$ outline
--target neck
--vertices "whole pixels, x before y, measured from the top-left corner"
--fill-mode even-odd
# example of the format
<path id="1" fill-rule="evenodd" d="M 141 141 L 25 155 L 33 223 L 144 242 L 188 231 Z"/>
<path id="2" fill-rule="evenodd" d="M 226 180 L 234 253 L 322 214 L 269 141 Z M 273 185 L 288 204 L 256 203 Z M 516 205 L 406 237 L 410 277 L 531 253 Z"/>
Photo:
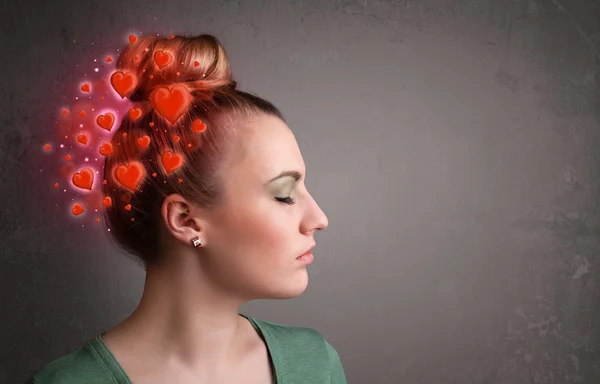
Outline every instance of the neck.
<path id="1" fill-rule="evenodd" d="M 130 330 L 129 334 L 135 335 L 135 339 L 140 352 L 151 352 L 157 364 L 165 363 L 192 369 L 215 369 L 228 364 L 241 354 L 247 339 L 243 331 L 247 329 L 248 323 L 237 314 L 243 300 L 234 298 L 214 285 L 197 262 L 197 257 L 183 257 L 169 264 L 147 269 L 143 295 L 137 309 L 123 322 L 123 327 Z"/>

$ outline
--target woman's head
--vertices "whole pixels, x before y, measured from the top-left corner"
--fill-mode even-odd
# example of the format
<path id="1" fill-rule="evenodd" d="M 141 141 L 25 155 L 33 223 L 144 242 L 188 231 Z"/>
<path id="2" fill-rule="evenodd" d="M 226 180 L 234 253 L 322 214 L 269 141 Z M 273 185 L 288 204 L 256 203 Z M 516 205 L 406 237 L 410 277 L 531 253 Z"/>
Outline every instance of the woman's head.
<path id="1" fill-rule="evenodd" d="M 181 258 L 194 258 L 204 277 L 222 288 L 246 294 L 248 299 L 264 297 L 279 298 L 293 297 L 305 289 L 307 281 L 306 270 L 295 258 L 314 244 L 314 232 L 327 227 L 327 218 L 304 187 L 305 166 L 294 137 L 280 112 L 271 103 L 253 95 L 237 90 L 224 49 L 213 35 L 201 35 L 196 37 L 144 38 L 128 47 L 119 57 L 116 70 L 136 74 L 137 84 L 128 97 L 143 113 L 135 121 L 126 115 L 111 141 L 114 153 L 106 158 L 104 194 L 112 199 L 113 205 L 105 210 L 110 232 L 118 243 L 148 269 L 180 263 Z M 181 117 L 173 123 L 164 118 L 148 100 L 156 87 L 180 83 L 191 91 L 192 101 Z M 145 177 L 135 190 L 129 190 L 115 179 L 117 166 L 135 162 L 142 164 Z M 170 173 L 165 158 L 171 154 L 182 161 L 182 165 Z M 270 181 L 284 171 L 297 171 L 301 180 L 288 176 Z M 203 246 L 195 250 L 191 240 L 198 235 Z M 168 65 L 157 60 L 168 55 L 172 55 Z"/>

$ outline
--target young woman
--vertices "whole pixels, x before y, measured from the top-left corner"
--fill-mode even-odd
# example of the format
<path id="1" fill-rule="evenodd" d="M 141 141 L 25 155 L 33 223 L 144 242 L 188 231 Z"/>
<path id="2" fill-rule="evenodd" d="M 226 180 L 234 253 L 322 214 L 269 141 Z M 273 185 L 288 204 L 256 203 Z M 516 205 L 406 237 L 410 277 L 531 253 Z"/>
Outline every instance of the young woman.
<path id="1" fill-rule="evenodd" d="M 257 299 L 286 299 L 301 295 L 308 283 L 306 266 L 311 263 L 315 232 L 327 228 L 328 219 L 305 188 L 306 169 L 297 142 L 278 109 L 267 101 L 236 89 L 225 50 L 214 36 L 202 35 L 142 38 L 128 46 L 119 57 L 111 82 L 117 93 L 135 103 L 112 137 L 104 169 L 104 196 L 106 221 L 114 240 L 146 268 L 146 279 L 142 298 L 136 310 L 119 325 L 89 340 L 85 346 L 42 367 L 27 382 L 33 384 L 118 383 L 151 384 L 155 383 L 292 384 L 347 383 L 337 351 L 317 332 L 308 328 L 281 325 L 238 314 L 241 304 Z"/>

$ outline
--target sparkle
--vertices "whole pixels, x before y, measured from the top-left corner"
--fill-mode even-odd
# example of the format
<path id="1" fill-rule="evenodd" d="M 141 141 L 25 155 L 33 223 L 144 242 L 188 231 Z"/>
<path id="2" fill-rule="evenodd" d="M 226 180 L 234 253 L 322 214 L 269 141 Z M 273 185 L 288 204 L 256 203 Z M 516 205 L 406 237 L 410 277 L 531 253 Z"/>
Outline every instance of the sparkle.
<path id="1" fill-rule="evenodd" d="M 100 70 L 97 68 L 95 68 L 94 71 L 97 72 Z"/>
<path id="2" fill-rule="evenodd" d="M 60 148 L 64 148 L 64 145 L 62 144 L 60 144 Z"/>
<path id="3" fill-rule="evenodd" d="M 86 157 L 85 160 L 86 162 L 90 160 Z"/>

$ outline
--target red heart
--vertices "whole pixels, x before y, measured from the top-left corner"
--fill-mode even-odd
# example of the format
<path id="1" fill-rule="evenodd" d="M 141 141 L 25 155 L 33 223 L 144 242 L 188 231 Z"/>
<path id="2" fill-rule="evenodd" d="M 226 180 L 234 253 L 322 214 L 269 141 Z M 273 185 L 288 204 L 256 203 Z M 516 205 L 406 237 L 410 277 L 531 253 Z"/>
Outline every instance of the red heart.
<path id="1" fill-rule="evenodd" d="M 76 216 L 79 215 L 85 211 L 85 210 L 81 204 L 77 203 L 75 203 L 72 208 L 72 214 Z"/>
<path id="2" fill-rule="evenodd" d="M 110 78 L 110 82 L 112 86 L 119 95 L 123 98 L 129 93 L 135 89 L 138 82 L 137 78 L 134 73 L 130 72 L 126 74 L 121 71 L 117 71 L 112 74 Z"/>
<path id="3" fill-rule="evenodd" d="M 105 197 L 102 202 L 103 206 L 110 207 L 112 205 L 112 201 L 111 197 Z"/>
<path id="4" fill-rule="evenodd" d="M 89 92 L 90 90 L 90 84 L 88 83 L 83 84 L 81 87 L 80 87 L 83 92 Z"/>
<path id="5" fill-rule="evenodd" d="M 192 127 L 192 131 L 195 132 L 202 132 L 206 130 L 206 124 L 203 123 L 201 119 L 198 118 L 194 120 Z"/>
<path id="6" fill-rule="evenodd" d="M 87 144 L 88 139 L 86 135 L 85 134 L 81 134 L 77 136 L 77 141 L 85 145 L 86 144 Z"/>
<path id="7" fill-rule="evenodd" d="M 137 161 L 131 161 L 128 165 L 122 164 L 116 167 L 113 173 L 116 180 L 123 186 L 127 188 L 133 192 L 135 192 L 140 183 L 145 175 L 145 169 L 143 164 Z"/>
<path id="8" fill-rule="evenodd" d="M 70 155 L 67 155 L 63 158 L 66 158 L 64 159 L 68 161 L 72 158 L 71 157 Z"/>
<path id="9" fill-rule="evenodd" d="M 145 149 L 149 146 L 150 142 L 150 137 L 147 135 L 144 136 L 137 139 L 138 144 L 144 149 Z"/>
<path id="10" fill-rule="evenodd" d="M 166 171 L 168 175 L 169 174 L 177 169 L 183 165 L 184 160 L 182 154 L 175 154 L 171 151 L 165 151 L 161 156 L 162 164 Z"/>
<path id="11" fill-rule="evenodd" d="M 133 121 L 137 120 L 142 114 L 142 110 L 139 108 L 130 108 L 128 112 L 129 118 Z"/>
<path id="12" fill-rule="evenodd" d="M 170 63 L 172 59 L 172 55 L 170 53 L 162 51 L 156 51 L 154 54 L 154 60 L 160 69 L 164 68 L 166 66 Z"/>
<path id="13" fill-rule="evenodd" d="M 48 151 L 52 148 L 51 147 L 49 144 L 46 144 L 44 147 L 45 150 Z"/>
<path id="14" fill-rule="evenodd" d="M 115 116 L 111 113 L 107 113 L 103 115 L 99 115 L 96 120 L 97 124 L 102 128 L 108 131 L 110 131 L 112 128 L 115 121 Z"/>
<path id="15" fill-rule="evenodd" d="M 112 58 L 109 56 L 108 55 L 105 59 L 106 62 L 108 63 L 112 62 Z"/>
<path id="16" fill-rule="evenodd" d="M 131 204 L 127 204 L 125 207 L 126 210 L 130 211 L 131 209 Z"/>
<path id="17" fill-rule="evenodd" d="M 179 84 L 175 84 L 170 86 L 159 86 L 152 91 L 150 98 L 152 106 L 155 110 L 172 124 L 174 124 L 183 114 L 189 106 L 191 102 L 191 93 L 189 89 L 183 85 Z"/>
<path id="18" fill-rule="evenodd" d="M 83 117 L 85 116 L 85 112 L 84 111 L 80 111 L 79 114 L 82 118 Z"/>
<path id="19" fill-rule="evenodd" d="M 101 155 L 108 156 L 113 154 L 113 147 L 111 143 L 109 142 L 105 142 L 107 143 L 103 143 L 99 149 L 99 152 Z"/>
<path id="20" fill-rule="evenodd" d="M 88 168 L 84 168 L 79 172 L 75 173 L 72 177 L 72 181 L 74 185 L 82 189 L 91 190 L 93 182 L 94 176 L 92 169 Z"/>
<path id="21" fill-rule="evenodd" d="M 197 67 L 201 64 L 197 61 L 194 61 L 194 66 Z"/>
<path id="22" fill-rule="evenodd" d="M 134 35 L 129 35 L 129 40 L 131 44 L 135 43 L 137 41 L 137 37 Z"/>

